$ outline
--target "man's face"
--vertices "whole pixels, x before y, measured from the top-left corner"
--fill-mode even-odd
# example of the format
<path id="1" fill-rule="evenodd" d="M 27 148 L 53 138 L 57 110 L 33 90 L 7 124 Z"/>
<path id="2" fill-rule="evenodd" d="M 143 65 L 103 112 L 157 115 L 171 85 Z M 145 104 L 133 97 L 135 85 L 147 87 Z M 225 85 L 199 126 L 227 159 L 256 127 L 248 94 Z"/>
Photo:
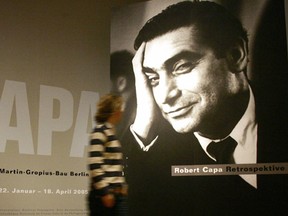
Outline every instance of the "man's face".
<path id="1" fill-rule="evenodd" d="M 235 78 L 228 68 L 226 58 L 218 59 L 216 58 L 212 49 L 198 42 L 197 33 L 193 27 L 183 27 L 165 34 L 147 42 L 145 50 L 143 63 L 144 71 L 150 82 L 152 90 L 155 100 L 164 116 L 177 132 L 184 133 L 192 131 L 197 132 L 208 130 L 213 130 L 213 127 L 218 127 L 220 122 L 224 114 L 225 100 L 233 95 L 234 83 Z"/>

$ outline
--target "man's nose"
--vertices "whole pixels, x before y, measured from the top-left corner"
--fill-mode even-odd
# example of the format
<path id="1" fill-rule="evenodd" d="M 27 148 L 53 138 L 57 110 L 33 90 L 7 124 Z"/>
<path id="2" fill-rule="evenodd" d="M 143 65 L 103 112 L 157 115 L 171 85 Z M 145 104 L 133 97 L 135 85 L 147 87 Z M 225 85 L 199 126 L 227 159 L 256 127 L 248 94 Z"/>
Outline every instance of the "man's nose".
<path id="1" fill-rule="evenodd" d="M 173 76 L 163 76 L 160 80 L 159 98 L 159 102 L 163 104 L 169 104 L 173 103 L 178 96 L 179 96 L 180 92 L 177 85 L 176 81 Z"/>

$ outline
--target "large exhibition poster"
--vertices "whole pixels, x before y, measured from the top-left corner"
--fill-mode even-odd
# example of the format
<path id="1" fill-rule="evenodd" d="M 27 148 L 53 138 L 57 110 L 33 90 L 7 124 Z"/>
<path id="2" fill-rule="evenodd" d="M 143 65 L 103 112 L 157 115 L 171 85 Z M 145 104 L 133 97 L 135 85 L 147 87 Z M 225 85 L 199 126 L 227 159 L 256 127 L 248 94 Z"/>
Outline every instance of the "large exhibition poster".
<path id="1" fill-rule="evenodd" d="M 104 72 L 109 70 L 109 52 L 105 50 L 109 43 L 109 33 L 108 4 L 99 4 L 94 0 L 80 1 L 10 1 L 0 0 L 0 42 L 1 46 L 0 53 L 0 200 L 0 215 L 87 215 L 86 199 L 89 188 L 89 175 L 86 164 L 87 159 L 86 148 L 89 142 L 89 134 L 94 123 L 93 118 L 99 96 L 108 90 L 109 82 L 109 74 Z"/>
<path id="2" fill-rule="evenodd" d="M 288 98 L 287 83 L 287 44 L 285 24 L 285 1 L 260 0 L 254 1 L 245 0 L 187 1 L 183 3 L 179 0 L 153 0 L 113 9 L 111 24 L 111 47 L 110 51 L 112 55 L 127 52 L 134 56 L 129 71 L 135 75 L 134 91 L 136 96 L 129 99 L 137 102 L 125 112 L 134 116 L 124 131 L 117 131 L 122 134 L 121 140 L 126 156 L 126 174 L 129 187 L 129 211 L 132 216 L 161 215 L 280 215 L 287 215 L 288 180 L 287 105 Z M 111 68 L 116 64 L 111 60 Z"/>

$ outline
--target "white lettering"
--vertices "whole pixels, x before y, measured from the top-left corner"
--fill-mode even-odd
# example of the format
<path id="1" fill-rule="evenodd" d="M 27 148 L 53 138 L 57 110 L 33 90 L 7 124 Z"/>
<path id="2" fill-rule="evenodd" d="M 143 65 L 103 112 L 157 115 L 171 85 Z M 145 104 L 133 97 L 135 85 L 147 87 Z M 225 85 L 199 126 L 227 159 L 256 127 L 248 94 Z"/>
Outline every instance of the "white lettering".
<path id="1" fill-rule="evenodd" d="M 83 156 L 85 152 L 85 147 L 88 143 L 89 133 L 91 133 L 91 130 L 94 125 L 94 117 L 96 110 L 96 104 L 99 99 L 99 94 L 94 92 L 82 91 L 81 95 L 76 122 L 70 154 L 71 157 L 83 157 Z"/>
<path id="2" fill-rule="evenodd" d="M 72 94 L 67 90 L 62 88 L 40 85 L 40 97 L 39 120 L 38 145 L 37 153 L 40 155 L 51 155 L 52 147 L 52 138 L 53 132 L 60 131 L 64 131 L 68 130 L 72 126 L 73 118 L 73 99 Z M 59 102 L 57 109 L 55 109 L 56 105 L 56 101 Z"/>
<path id="3" fill-rule="evenodd" d="M 223 172 L 222 168 L 219 168 L 215 167 L 217 168 L 203 167 L 202 171 L 205 173 L 213 173 L 214 174 L 219 172 Z"/>
<path id="4" fill-rule="evenodd" d="M 4 86 L 0 102 L 0 153 L 5 151 L 7 141 L 10 140 L 18 141 L 19 149 L 19 153 L 24 154 L 34 154 L 32 134 L 28 102 L 26 87 L 26 84 L 22 82 L 12 81 L 6 80 Z"/>
<path id="5" fill-rule="evenodd" d="M 39 111 L 38 128 L 32 127 L 29 109 L 28 97 L 26 83 L 24 82 L 6 80 L 4 84 L 0 100 L 0 152 L 5 152 L 7 148 L 11 143 L 16 141 L 18 145 L 20 154 L 35 154 L 34 148 L 37 148 L 37 155 L 52 155 L 52 144 L 60 141 L 54 136 L 53 138 L 53 133 L 58 132 L 65 132 L 69 131 L 70 136 L 65 138 L 65 143 L 59 143 L 68 147 L 71 142 L 70 157 L 84 157 L 85 149 L 89 142 L 89 134 L 95 125 L 94 118 L 96 110 L 96 104 L 99 99 L 99 93 L 95 92 L 83 91 L 80 98 L 76 119 L 73 111 L 75 106 L 72 94 L 71 92 L 63 88 L 41 85 L 39 99 Z M 38 137 L 36 145 L 34 146 L 32 132 L 35 132 L 34 136 L 36 137 L 38 131 Z M 33 119 L 37 118 L 37 112 L 33 111 Z M 75 128 L 73 128 L 73 122 L 75 119 Z"/>

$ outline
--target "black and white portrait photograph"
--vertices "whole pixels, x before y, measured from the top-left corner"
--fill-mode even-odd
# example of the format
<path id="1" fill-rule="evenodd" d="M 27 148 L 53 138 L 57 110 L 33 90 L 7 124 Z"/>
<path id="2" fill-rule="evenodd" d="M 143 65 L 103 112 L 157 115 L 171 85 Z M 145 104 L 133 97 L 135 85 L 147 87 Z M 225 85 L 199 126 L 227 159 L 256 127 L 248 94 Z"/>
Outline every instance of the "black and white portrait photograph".
<path id="1" fill-rule="evenodd" d="M 113 8 L 111 22 L 110 67 L 111 91 L 122 95 L 126 105 L 124 111 L 125 120 L 117 128 L 124 152 L 125 160 L 125 171 L 129 188 L 129 215 L 142 216 L 221 215 L 225 216 L 252 215 L 288 215 L 288 174 L 259 174 L 255 173 L 230 175 L 199 175 L 171 176 L 171 165 L 239 165 L 271 164 L 288 163 L 288 146 L 287 137 L 288 131 L 287 46 L 285 16 L 286 1 L 280 0 L 226 0 L 204 1 L 155 0 L 130 4 L 124 7 Z"/>

